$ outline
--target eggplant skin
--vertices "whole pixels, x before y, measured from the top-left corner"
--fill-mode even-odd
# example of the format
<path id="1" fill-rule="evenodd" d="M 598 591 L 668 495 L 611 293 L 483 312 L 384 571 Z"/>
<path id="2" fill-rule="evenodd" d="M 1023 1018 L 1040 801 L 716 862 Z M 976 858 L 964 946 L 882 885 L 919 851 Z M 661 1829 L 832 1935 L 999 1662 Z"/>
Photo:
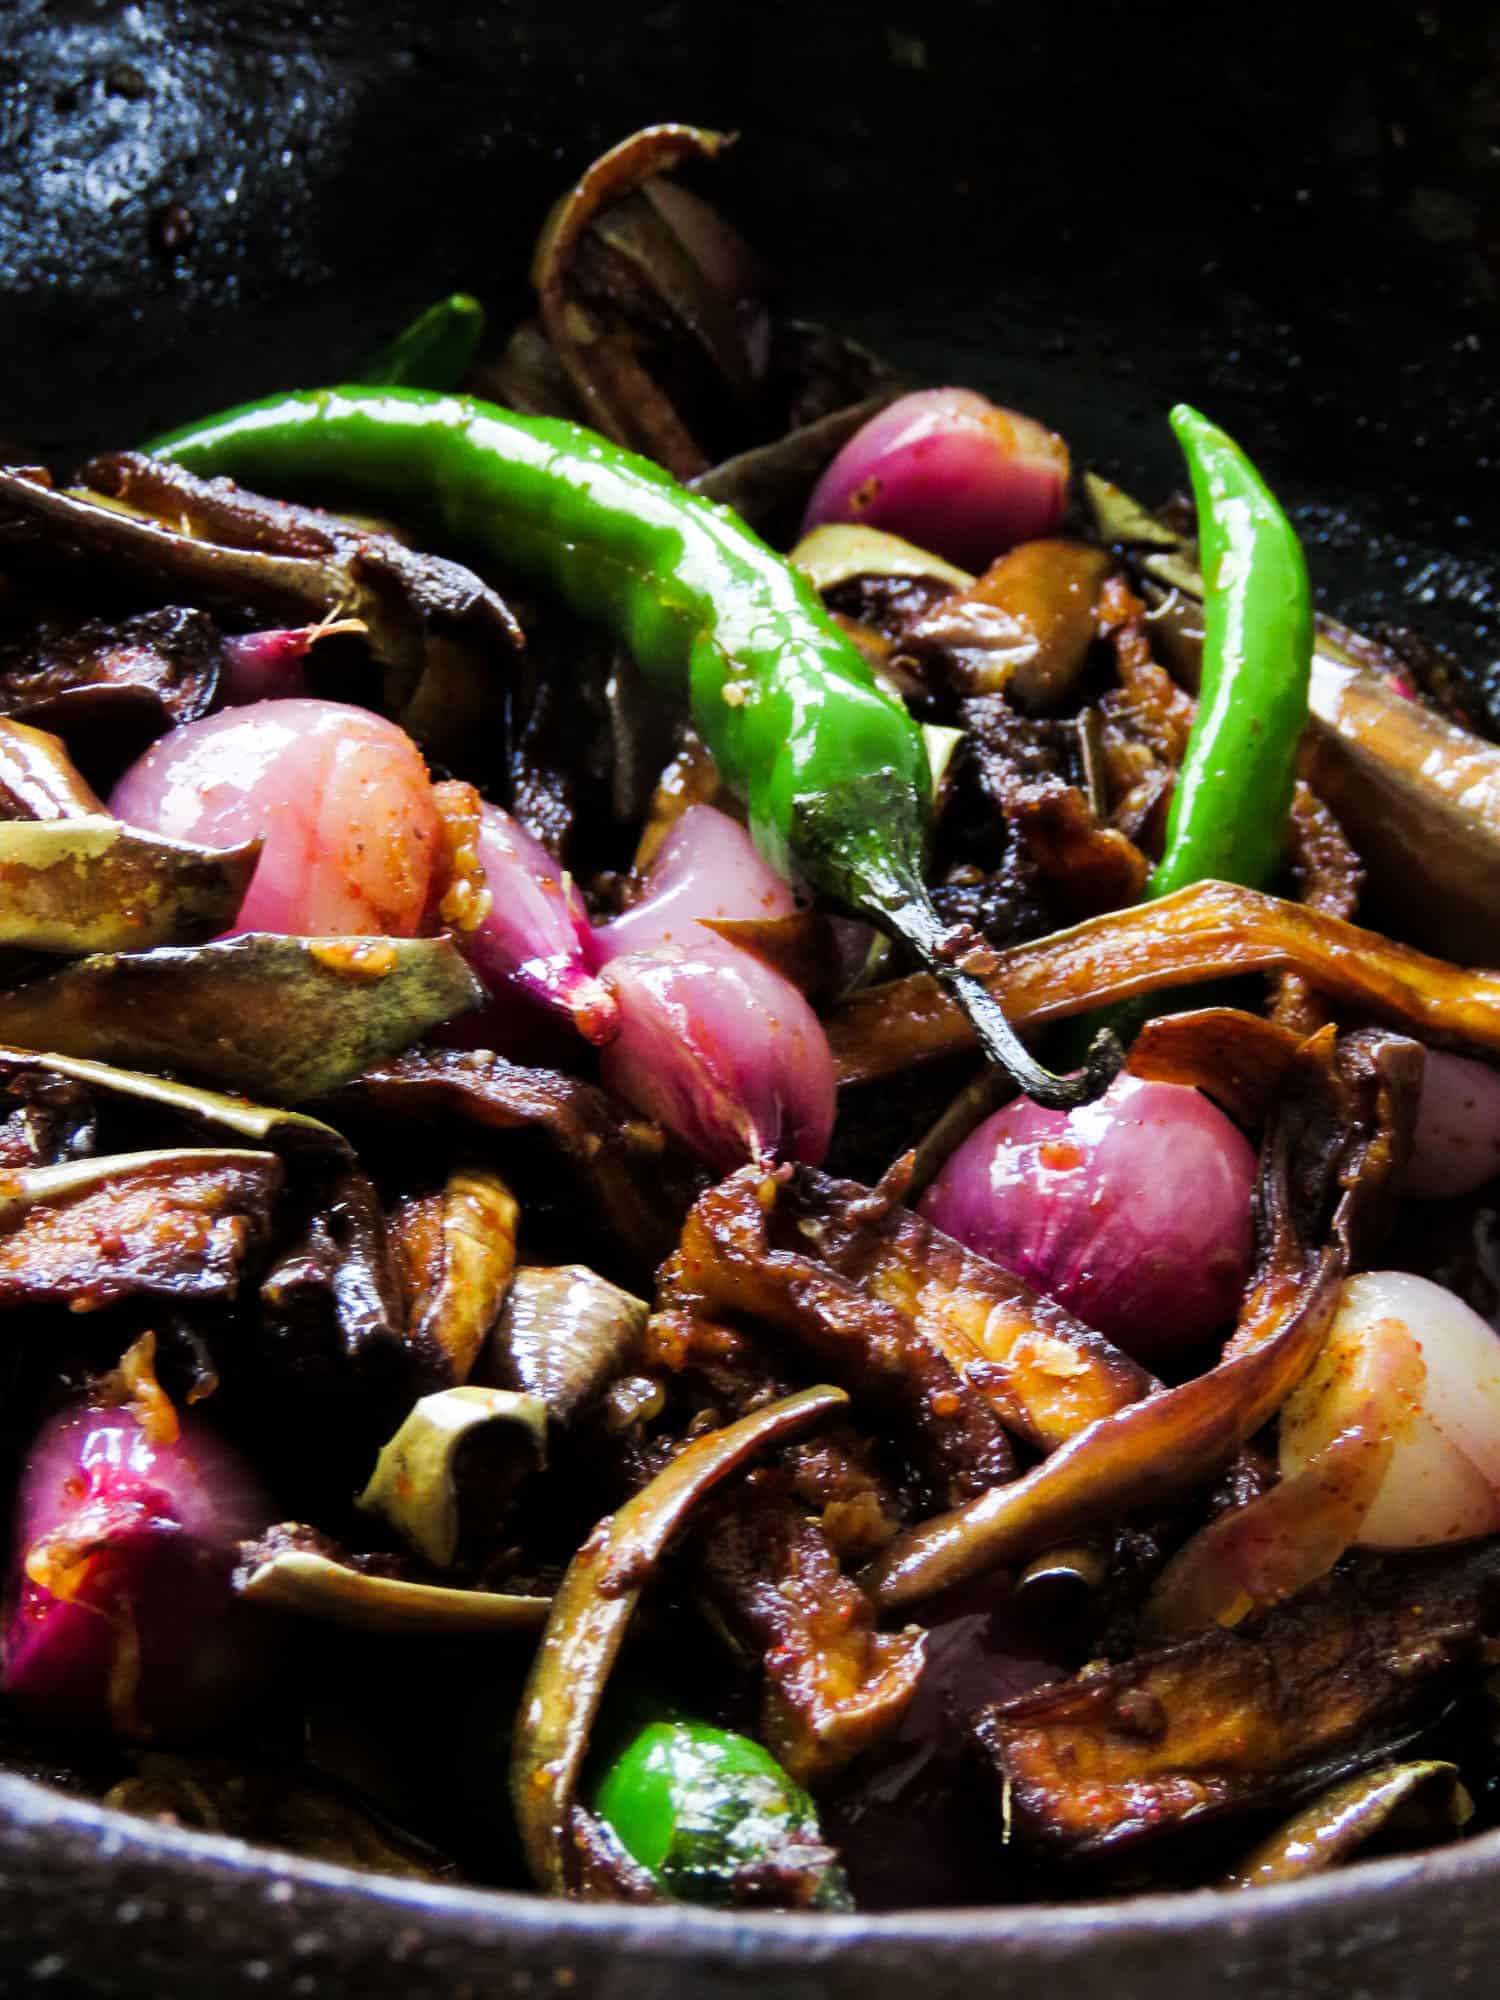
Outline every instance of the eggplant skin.
<path id="1" fill-rule="evenodd" d="M 1180 1833 L 1202 1821 L 1294 1802 L 1385 1756 L 1435 1717 L 1461 1677 L 1478 1669 L 1484 1636 L 1500 1615 L 1500 1543 L 1490 1540 L 1420 1557 L 1353 1556 L 1333 1577 L 1263 1616 L 982 1711 L 975 1723 L 976 1738 L 1007 1802 L 1016 1836 L 1034 1850 L 1071 1862 L 1110 1856 Z"/>

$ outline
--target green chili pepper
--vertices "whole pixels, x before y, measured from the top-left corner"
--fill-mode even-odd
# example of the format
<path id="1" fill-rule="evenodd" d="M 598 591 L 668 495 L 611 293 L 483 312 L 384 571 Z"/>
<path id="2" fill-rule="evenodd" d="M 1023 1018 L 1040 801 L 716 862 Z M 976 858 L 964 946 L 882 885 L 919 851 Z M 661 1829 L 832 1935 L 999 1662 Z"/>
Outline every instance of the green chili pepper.
<path id="1" fill-rule="evenodd" d="M 485 312 L 478 300 L 467 293 L 455 293 L 423 310 L 365 365 L 360 379 L 368 384 L 444 391 L 450 389 L 469 367 L 484 332 Z"/>
<path id="2" fill-rule="evenodd" d="M 721 1903 L 733 1900 L 736 1876 L 772 1866 L 788 1877 L 803 1876 L 810 1908 L 851 1909 L 843 1873 L 822 1841 L 814 1803 L 756 1740 L 696 1721 L 673 1716 L 647 1722 L 607 1761 L 592 1790 L 592 1804 L 631 1855 L 672 1895 L 691 1901 Z"/>
<path id="3" fill-rule="evenodd" d="M 1187 461 L 1197 510 L 1205 620 L 1202 667 L 1197 709 L 1171 803 L 1163 855 L 1147 881 L 1146 897 L 1157 898 L 1210 878 L 1263 889 L 1281 866 L 1299 744 L 1308 719 L 1313 633 L 1310 587 L 1304 554 L 1295 532 L 1251 462 L 1226 434 L 1189 406 L 1180 404 L 1169 417 Z M 1127 1045 L 1159 1006 L 1138 997 L 1079 1020 L 1062 1042 L 1063 1049 L 1078 1048 L 1105 1028 Z"/>
<path id="4" fill-rule="evenodd" d="M 1255 888 L 1265 887 L 1281 865 L 1299 743 L 1306 724 L 1314 630 L 1306 560 L 1296 533 L 1252 464 L 1229 437 L 1188 405 L 1177 405 L 1170 419 L 1188 464 L 1197 511 L 1204 593 L 1205 635 L 1198 707 L 1172 801 L 1163 856 L 1148 883 L 1148 895 L 1162 896 L 1204 879 L 1220 879 Z"/>
<path id="5" fill-rule="evenodd" d="M 338 483 L 433 511 L 456 540 L 487 549 L 512 571 L 551 587 L 576 610 L 609 626 L 657 685 L 686 699 L 726 784 L 746 800 L 755 843 L 783 874 L 794 864 L 823 894 L 908 942 L 964 1005 L 985 1049 L 1038 1102 L 1067 1107 L 1097 1095 L 1120 1064 L 1118 1046 L 1101 1040 L 1081 1075 L 1060 1079 L 1036 1064 L 977 975 L 961 965 L 965 938 L 943 926 L 920 875 L 931 781 L 921 732 L 901 704 L 879 688 L 861 656 L 824 610 L 811 587 L 728 510 L 681 488 L 660 468 L 571 423 L 520 416 L 475 399 L 414 391 L 344 388 L 296 393 L 243 407 L 158 440 L 155 452 L 193 469 L 275 489 L 286 481 Z"/>

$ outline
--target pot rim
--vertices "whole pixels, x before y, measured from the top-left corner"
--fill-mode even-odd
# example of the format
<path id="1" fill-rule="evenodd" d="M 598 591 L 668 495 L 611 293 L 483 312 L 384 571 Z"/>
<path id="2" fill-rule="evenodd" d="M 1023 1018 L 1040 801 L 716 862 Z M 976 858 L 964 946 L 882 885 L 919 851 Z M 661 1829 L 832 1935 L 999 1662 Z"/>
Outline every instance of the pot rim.
<path id="1" fill-rule="evenodd" d="M 240 1878 L 247 1892 L 268 1893 L 279 1881 L 343 1903 L 352 1898 L 395 1922 L 481 1929 L 516 1940 L 544 1933 L 555 1945 L 559 1929 L 578 1941 L 669 1948 L 673 1956 L 718 1958 L 753 1939 L 757 1961 L 802 1964 L 863 1942 L 971 1952 L 976 1945 L 1008 1949 L 1045 1944 L 1066 1955 L 1114 1932 L 1185 1938 L 1213 1931 L 1238 1936 L 1259 1917 L 1275 1928 L 1341 1903 L 1361 1912 L 1378 1908 L 1393 1919 L 1417 1897 L 1478 1879 L 1500 1878 L 1500 1828 L 1432 1850 L 1362 1861 L 1299 1881 L 1243 1891 L 1214 1888 L 1159 1891 L 1104 1899 L 843 1915 L 713 1910 L 680 1903 L 663 1906 L 576 1902 L 531 1892 L 416 1881 L 304 1857 L 279 1849 L 174 1826 L 83 1799 L 37 1780 L 0 1772 L 0 1825 L 65 1853 L 65 1870 L 78 1877 L 78 1850 L 92 1841 L 96 1866 L 163 1863 L 164 1888 L 193 1872 Z"/>

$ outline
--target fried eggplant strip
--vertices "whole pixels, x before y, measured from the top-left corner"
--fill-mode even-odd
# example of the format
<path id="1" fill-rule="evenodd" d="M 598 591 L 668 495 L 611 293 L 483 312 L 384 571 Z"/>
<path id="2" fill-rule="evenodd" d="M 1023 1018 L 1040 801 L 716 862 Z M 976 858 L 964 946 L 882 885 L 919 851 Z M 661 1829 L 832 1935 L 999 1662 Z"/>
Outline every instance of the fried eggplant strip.
<path id="1" fill-rule="evenodd" d="M 1116 1514 L 1166 1504 L 1220 1471 L 1249 1436 L 1271 1415 L 1313 1361 L 1336 1308 L 1344 1269 L 1342 1254 L 1329 1250 L 1305 1286 L 1283 1285 L 1258 1304 L 1255 1345 L 1250 1351 L 1187 1383 L 1100 1419 L 1025 1476 L 906 1533 L 861 1578 L 885 1609 L 900 1609 L 990 1569 L 1013 1563 L 1086 1532 Z"/>
<path id="2" fill-rule="evenodd" d="M 926 1640 L 919 1632 L 878 1635 L 871 1601 L 843 1569 L 844 1560 L 866 1557 L 889 1541 L 904 1513 L 901 1499 L 872 1461 L 870 1446 L 847 1424 L 838 1424 L 785 1451 L 777 1468 L 759 1471 L 707 1509 L 692 1538 L 697 1576 L 731 1636 L 761 1663 L 763 1733 L 786 1768 L 812 1783 L 870 1745 L 899 1722 L 920 1680 Z M 686 1381 L 685 1406 L 740 1416 L 787 1390 L 751 1337 L 679 1309 L 657 1313 L 649 1323 L 645 1358 Z"/>
<path id="3" fill-rule="evenodd" d="M 1292 848 L 1292 871 L 1298 888 L 1297 900 L 1305 906 L 1349 921 L 1356 915 L 1365 872 L 1336 817 L 1304 781 L 1298 780 L 1289 819 Z M 1305 1038 L 1329 1019 L 1326 1003 L 1312 994 L 1299 974 L 1283 974 L 1276 982 L 1271 1018 Z"/>
<path id="4" fill-rule="evenodd" d="M 1252 1132 L 1263 1125 L 1301 1042 L 1295 1031 L 1258 1015 L 1228 1007 L 1214 1007 L 1156 1017 L 1142 1025 L 1127 1057 L 1127 1070 L 1143 1079 L 1185 1085 L 1202 1090 Z"/>
<path id="5" fill-rule="evenodd" d="M 89 555 L 187 587 L 193 601 L 223 602 L 238 612 L 250 604 L 269 619 L 302 624 L 333 615 L 359 618 L 375 659 L 391 667 L 407 664 L 432 626 L 468 636 L 476 645 L 506 653 L 523 648 L 525 637 L 506 603 L 473 572 L 448 559 L 415 550 L 369 523 L 251 493 L 228 480 L 205 480 L 141 452 L 101 454 L 82 469 L 91 495 L 49 495 L 45 502 L 0 477 L 0 512 L 23 507 L 44 518 L 50 501 L 58 539 L 75 533 Z M 92 494 L 105 494 L 129 511 L 91 504 Z"/>
<path id="6" fill-rule="evenodd" d="M 110 1156 L 9 1173 L 0 1178 L 0 1308 L 59 1303 L 81 1312 L 135 1295 L 193 1299 L 221 1299 L 236 1291 L 245 1262 L 267 1233 L 271 1206 L 282 1184 L 283 1168 L 274 1154 L 227 1148 L 177 1149 Z"/>
<path id="7" fill-rule="evenodd" d="M 1213 1477 L 1280 1405 L 1314 1360 L 1336 1309 L 1343 1277 L 1387 1200 L 1416 1091 L 1420 1053 L 1409 1043 L 1351 1037 L 1336 1070 L 1332 1030 L 1305 1046 L 1263 1150 L 1259 1198 L 1260 1263 L 1237 1329 L 1217 1368 L 1095 1422 L 1017 1481 L 908 1531 L 865 1571 L 861 1579 L 885 1609 L 898 1609 L 985 1571 L 1021 1560 L 1134 1510 L 1170 1503 Z M 1337 1192 L 1331 1242 L 1320 1251 L 1307 1250 L 1295 1209 L 1307 1206 L 1311 1186 L 1327 1199 Z M 1359 1116 L 1349 1106 L 1356 1093 L 1365 1100 Z"/>
<path id="8" fill-rule="evenodd" d="M 889 1411 L 909 1433 L 924 1472 L 952 1506 L 1012 1477 L 1015 1460 L 1003 1425 L 985 1398 L 957 1371 L 935 1339 L 813 1257 L 772 1246 L 772 1231 L 789 1175 L 743 1167 L 704 1195 L 689 1214 L 679 1247 L 663 1272 L 658 1303 L 664 1309 L 685 1308 L 702 1317 L 750 1317 L 796 1343 L 819 1368 L 837 1377 L 865 1405 Z"/>
<path id="9" fill-rule="evenodd" d="M 1287 1802 L 1326 1786 L 1410 1737 L 1436 1712 L 1461 1674 L 1480 1665 L 1483 1638 L 1500 1616 L 1500 1543 L 1490 1542 L 1413 1558 L 1359 1557 L 1333 1578 L 1259 1618 L 988 1709 L 975 1728 L 1009 1801 L 1012 1827 L 1027 1844 L 1053 1855 L 1077 1860 L 1117 1852 L 1228 1813 Z"/>
<path id="10" fill-rule="evenodd" d="M 1436 1042 L 1500 1053 L 1500 974 L 1461 968 L 1324 913 L 1237 886 L 1209 880 L 1152 903 L 1107 914 L 1045 938 L 1001 951 L 986 982 L 1013 1022 L 1036 1027 L 1115 1001 L 1246 972 L 1295 972 L 1317 993 Z M 879 1080 L 916 1063 L 972 1048 L 975 1040 L 963 1016 L 926 974 L 913 976 L 856 993 L 825 1020 L 841 1084 Z"/>
<path id="11" fill-rule="evenodd" d="M 252 1552 L 242 1567 L 235 1586 L 246 1599 L 322 1621 L 360 1630 L 408 1636 L 481 1636 L 512 1632 L 533 1632 L 544 1623 L 550 1602 L 547 1598 L 454 1588 L 358 1571 L 318 1551 L 291 1547 Z"/>
<path id="12" fill-rule="evenodd" d="M 399 1356 L 408 1357 L 405 1315 L 381 1205 L 367 1176 L 350 1163 L 322 1191 L 297 1238 L 266 1274 L 260 1289 L 261 1322 L 282 1355 L 302 1365 L 314 1359 L 325 1362 L 336 1355 L 381 1370 Z"/>
<path id="13" fill-rule="evenodd" d="M 1095 1420 L 1151 1393 L 1160 1386 L 1151 1374 L 1062 1307 L 1034 1293 L 1022 1280 L 957 1243 L 901 1204 L 902 1176 L 893 1173 L 875 1192 L 800 1168 L 788 1184 L 778 1212 L 821 1261 L 874 1299 L 897 1310 L 922 1339 L 935 1342 L 958 1374 L 987 1400 L 1014 1435 L 1044 1451 L 1052 1451 Z"/>
<path id="14" fill-rule="evenodd" d="M 1282 1479 L 1255 1498 L 1218 1516 L 1183 1545 L 1156 1582 L 1141 1618 L 1142 1643 L 1166 1644 L 1216 1626 L 1234 1626 L 1250 1613 L 1270 1608 L 1326 1575 L 1355 1540 L 1389 1466 L 1395 1441 L 1388 1427 L 1391 1405 L 1385 1397 L 1370 1399 L 1347 1428 L 1296 1475 Z M 1420 1372 L 1406 1384 L 1391 1383 L 1389 1392 L 1416 1400 L 1421 1388 Z"/>
<path id="15" fill-rule="evenodd" d="M 660 124 L 636 132 L 595 161 L 551 213 L 536 246 L 532 272 L 542 321 L 552 346 L 583 405 L 587 422 L 610 438 L 656 456 L 677 478 L 688 479 L 707 470 L 709 463 L 661 389 L 642 366 L 628 331 L 612 325 L 582 296 L 572 271 L 582 240 L 603 212 L 654 178 L 691 159 L 710 160 L 728 143 L 724 135 L 677 124 Z M 731 329 L 721 347 L 734 345 Z"/>
<path id="16" fill-rule="evenodd" d="M 808 1515 L 788 1488 L 783 1470 L 751 1473 L 744 1486 L 709 1509 L 698 1537 L 699 1568 L 710 1595 L 734 1629 L 765 1663 L 761 1734 L 769 1750 L 798 1783 L 815 1784 L 878 1740 L 900 1720 L 916 1691 L 925 1662 L 926 1634 L 915 1628 L 884 1634 L 875 1631 L 874 1607 L 866 1594 L 844 1574 L 820 1524 Z"/>
<path id="17" fill-rule="evenodd" d="M 473 1164 L 453 1169 L 441 1191 L 400 1204 L 392 1230 L 408 1298 L 408 1339 L 425 1382 L 436 1388 L 465 1384 L 504 1304 L 515 1273 L 519 1206 L 506 1182 L 494 1171 Z"/>
<path id="18" fill-rule="evenodd" d="M 156 1113 L 288 1155 L 347 1160 L 351 1152 L 347 1142 L 334 1128 L 306 1115 L 183 1084 L 153 1074 L 123 1069 L 86 1059 L 0 1046 L 0 1086 L 29 1077 L 58 1078 L 86 1088 L 92 1095 L 124 1103 L 144 1117 Z"/>
<path id="19" fill-rule="evenodd" d="M 21 820 L 56 821 L 108 814 L 106 806 L 75 768 L 61 737 L 9 717 L 0 717 L 0 818 Z"/>
<path id="20" fill-rule="evenodd" d="M 600 1522 L 573 1560 L 557 1592 L 517 1717 L 511 1781 L 512 1798 L 526 1856 L 538 1887 L 556 1894 L 569 1887 L 569 1827 L 578 1781 L 603 1693 L 643 1588 L 706 1494 L 762 1451 L 802 1435 L 848 1404 L 843 1391 L 824 1385 L 790 1396 L 690 1443 L 657 1476 L 614 1515 Z"/>

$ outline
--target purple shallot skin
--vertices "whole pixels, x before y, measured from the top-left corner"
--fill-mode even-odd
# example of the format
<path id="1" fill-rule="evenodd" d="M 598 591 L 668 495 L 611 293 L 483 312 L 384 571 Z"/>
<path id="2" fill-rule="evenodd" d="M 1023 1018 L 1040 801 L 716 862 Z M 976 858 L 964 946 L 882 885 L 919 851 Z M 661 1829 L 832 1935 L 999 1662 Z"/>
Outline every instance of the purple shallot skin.
<path id="1" fill-rule="evenodd" d="M 262 1689 L 272 1662 L 271 1634 L 262 1612 L 235 1597 L 231 1581 L 240 1541 L 260 1535 L 272 1520 L 268 1500 L 246 1464 L 202 1419 L 191 1415 L 163 1426 L 130 1407 L 101 1409 L 77 1404 L 49 1418 L 31 1445 L 18 1495 L 3 1651 L 4 1692 L 22 1709 L 51 1725 L 108 1732 L 130 1740 L 193 1738 L 230 1724 Z"/>
<path id="2" fill-rule="evenodd" d="M 750 1160 L 780 1158 L 818 1164 L 827 1152 L 835 1111 L 835 1075 L 823 1027 L 802 993 L 769 965 L 706 928 L 703 919 L 772 920 L 794 914 L 798 903 L 789 885 L 759 856 L 743 826 L 712 807 L 696 806 L 686 811 L 661 848 L 641 902 L 598 932 L 605 979 L 619 1005 L 620 1031 L 600 1059 L 603 1080 L 636 1108 L 661 1121 L 713 1167 L 726 1173 Z"/>
<path id="3" fill-rule="evenodd" d="M 1033 419 L 998 407 L 972 390 L 949 387 L 914 392 L 891 403 L 857 431 L 824 472 L 808 504 L 802 532 L 829 522 L 855 523 L 893 533 L 970 570 L 980 571 L 1015 544 L 1054 534 L 1065 510 L 1071 462 L 1064 442 Z"/>
<path id="4" fill-rule="evenodd" d="M 1044 1109 L 1022 1096 L 985 1121 L 953 1154 L 921 1201 L 921 1210 L 933 1224 L 1055 1299 L 1138 1358 L 1149 1361 L 1192 1347 L 1232 1321 L 1250 1270 L 1256 1154 L 1232 1121 L 1197 1090 L 1125 1075 L 1094 1103 L 1068 1112 Z"/>
<path id="5" fill-rule="evenodd" d="M 474 969 L 497 998 L 493 1024 L 501 1036 L 509 1034 L 516 1000 L 533 1002 L 568 1021 L 588 1041 L 602 1046 L 619 1031 L 617 1000 L 596 975 L 602 956 L 586 909 L 576 885 L 545 847 L 499 806 L 482 805 L 478 852 L 491 900 L 488 914 L 459 942 Z M 482 1034 L 491 1010 L 485 1009 L 468 1024 L 468 1035 Z"/>
<path id="6" fill-rule="evenodd" d="M 440 845 L 439 816 L 425 762 L 414 741 L 393 722 L 349 703 L 292 697 L 225 709 L 168 732 L 123 774 L 109 799 L 112 812 L 129 824 L 180 839 L 225 846 L 260 837 L 262 853 L 238 918 L 238 928 L 296 936 L 341 935 L 414 937 L 424 921 Z"/>

